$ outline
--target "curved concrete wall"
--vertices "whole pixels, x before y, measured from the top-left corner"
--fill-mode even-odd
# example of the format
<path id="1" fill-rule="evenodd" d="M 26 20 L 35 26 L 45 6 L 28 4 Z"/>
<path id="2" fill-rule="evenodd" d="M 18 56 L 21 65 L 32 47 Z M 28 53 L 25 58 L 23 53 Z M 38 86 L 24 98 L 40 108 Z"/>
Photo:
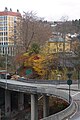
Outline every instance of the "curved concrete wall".
<path id="1" fill-rule="evenodd" d="M 57 114 L 52 115 L 48 117 L 46 117 L 40 120 L 61 120 L 74 113 L 75 109 L 75 107 L 76 107 L 74 102 L 73 101 L 71 97 L 70 100 L 70 104 L 66 109 L 62 111 L 57 113 Z M 39 92 L 44 93 L 48 94 L 46 95 L 51 95 L 56 96 L 68 102 L 69 100 L 69 95 L 66 93 L 55 88 L 54 87 L 53 92 L 51 87 L 51 89 L 47 88 L 46 89 L 42 88 L 42 90 L 40 87 Z"/>
<path id="2" fill-rule="evenodd" d="M 75 106 L 76 108 L 74 101 L 73 103 L 73 99 L 71 103 L 69 106 L 70 107 L 68 107 L 64 110 L 55 114 L 48 117 L 46 117 L 40 120 L 61 120 L 66 119 L 66 117 L 74 113 L 75 109 Z"/>

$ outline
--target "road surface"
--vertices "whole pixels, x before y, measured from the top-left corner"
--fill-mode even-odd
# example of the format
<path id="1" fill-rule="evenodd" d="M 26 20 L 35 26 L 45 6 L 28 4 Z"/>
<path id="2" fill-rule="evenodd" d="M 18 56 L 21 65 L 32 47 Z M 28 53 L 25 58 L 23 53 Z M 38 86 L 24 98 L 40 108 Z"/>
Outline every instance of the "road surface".
<path id="1" fill-rule="evenodd" d="M 80 90 L 78 90 L 78 85 L 76 84 L 72 85 L 71 84 L 71 89 L 70 93 L 72 97 L 76 104 L 76 108 L 77 108 L 75 112 L 72 116 L 70 116 L 64 120 L 80 120 Z M 64 91 L 67 92 L 69 92 L 68 87 L 70 86 L 66 85 L 57 85 L 57 88 L 61 89 L 60 88 Z"/>

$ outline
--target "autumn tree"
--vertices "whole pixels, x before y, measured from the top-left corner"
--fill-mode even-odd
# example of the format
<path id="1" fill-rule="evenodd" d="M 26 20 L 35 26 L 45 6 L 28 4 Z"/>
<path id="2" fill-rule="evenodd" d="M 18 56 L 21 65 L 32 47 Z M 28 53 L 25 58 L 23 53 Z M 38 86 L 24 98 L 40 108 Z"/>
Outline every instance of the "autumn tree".
<path id="1" fill-rule="evenodd" d="M 42 49 L 42 46 L 40 49 L 37 43 L 33 43 L 31 46 L 30 51 L 28 51 L 28 52 L 23 54 L 17 58 L 18 65 L 19 63 L 20 65 L 20 69 L 22 65 L 24 67 L 22 68 L 30 69 L 34 72 L 32 73 L 36 73 L 37 76 L 35 76 L 36 78 L 38 75 L 38 78 L 43 79 L 49 79 L 52 77 L 50 77 L 52 73 L 53 70 L 58 68 L 57 67 L 58 62 L 56 56 L 54 59 L 54 56 L 49 54 L 46 47 L 45 52 L 43 48 L 45 48 L 45 45 Z M 33 79 L 34 77 L 34 76 L 33 74 Z M 31 75 L 30 77 L 32 77 Z"/>
<path id="2" fill-rule="evenodd" d="M 14 45 L 14 55 L 15 55 L 13 59 L 14 62 L 15 60 L 15 68 L 18 68 L 20 66 L 21 62 L 20 61 L 17 65 L 16 60 L 16 59 L 20 58 L 18 57 L 27 52 L 29 52 L 34 51 L 35 49 L 35 47 L 37 47 L 37 51 L 35 52 L 38 52 L 38 49 L 39 47 L 44 45 L 45 41 L 47 41 L 51 35 L 52 33 L 52 31 L 51 24 L 43 19 L 38 17 L 37 16 L 34 12 L 30 11 L 31 12 L 24 12 L 23 16 L 17 20 L 16 24 L 15 22 L 15 26 L 13 30 L 14 31 L 16 32 L 13 32 L 14 34 L 13 33 L 10 39 L 13 41 Z M 34 47 L 32 51 L 31 46 L 33 46 Z M 37 46 L 32 44 L 37 43 Z"/>

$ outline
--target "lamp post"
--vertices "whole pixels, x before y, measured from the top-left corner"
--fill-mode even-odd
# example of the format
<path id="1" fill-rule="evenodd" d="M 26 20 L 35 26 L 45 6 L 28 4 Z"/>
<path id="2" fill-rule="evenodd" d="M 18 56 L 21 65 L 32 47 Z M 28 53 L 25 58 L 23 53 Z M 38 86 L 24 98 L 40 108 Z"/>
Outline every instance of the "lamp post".
<path id="1" fill-rule="evenodd" d="M 60 79 L 61 75 L 59 73 L 57 76 L 58 83 L 60 84 Z"/>
<path id="2" fill-rule="evenodd" d="M 68 78 L 67 83 L 69 86 L 69 104 L 70 102 L 70 85 L 72 84 L 72 80 L 71 79 L 72 73 L 68 73 L 67 75 L 69 79 Z"/>
<path id="3" fill-rule="evenodd" d="M 5 46 L 5 55 L 6 59 L 5 57 L 5 62 L 6 74 L 6 78 L 5 76 L 6 80 L 6 90 L 7 88 L 7 46 Z"/>
<path id="4" fill-rule="evenodd" d="M 78 69 L 78 89 L 80 89 L 80 71 Z"/>

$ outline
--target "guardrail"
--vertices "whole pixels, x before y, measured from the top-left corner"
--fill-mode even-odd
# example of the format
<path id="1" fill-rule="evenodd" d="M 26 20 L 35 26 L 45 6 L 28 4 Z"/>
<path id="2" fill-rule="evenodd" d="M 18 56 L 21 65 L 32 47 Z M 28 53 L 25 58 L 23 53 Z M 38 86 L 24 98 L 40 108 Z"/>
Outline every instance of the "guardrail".
<path id="1" fill-rule="evenodd" d="M 53 85 L 60 84 L 67 84 L 67 80 L 48 80 L 36 79 L 38 80 L 34 79 L 30 79 L 20 78 L 17 80 L 20 81 L 30 83 L 32 83 L 39 84 L 37 83 L 42 84 L 55 84 Z M 78 80 L 72 80 L 73 85 L 74 84 L 77 84 L 78 82 Z"/>
<path id="2" fill-rule="evenodd" d="M 53 115 L 40 119 L 41 120 L 61 120 L 65 119 L 69 116 L 73 114 L 75 111 L 76 106 L 74 102 L 72 101 L 74 100 L 72 100 L 70 105 L 65 109 Z"/>
<path id="3" fill-rule="evenodd" d="M 68 107 L 60 112 L 57 113 L 53 115 L 46 117 L 40 120 L 62 120 L 66 118 L 68 116 L 69 116 L 75 112 L 76 106 L 71 97 L 70 98 L 70 103 Z M 53 92 L 51 89 L 45 88 L 47 89 L 41 88 L 43 89 L 38 89 L 37 92 L 41 93 L 45 93 L 47 95 L 48 94 L 49 95 L 56 96 L 66 101 L 67 102 L 69 102 L 69 95 L 66 93 L 55 88 L 54 87 Z"/>

